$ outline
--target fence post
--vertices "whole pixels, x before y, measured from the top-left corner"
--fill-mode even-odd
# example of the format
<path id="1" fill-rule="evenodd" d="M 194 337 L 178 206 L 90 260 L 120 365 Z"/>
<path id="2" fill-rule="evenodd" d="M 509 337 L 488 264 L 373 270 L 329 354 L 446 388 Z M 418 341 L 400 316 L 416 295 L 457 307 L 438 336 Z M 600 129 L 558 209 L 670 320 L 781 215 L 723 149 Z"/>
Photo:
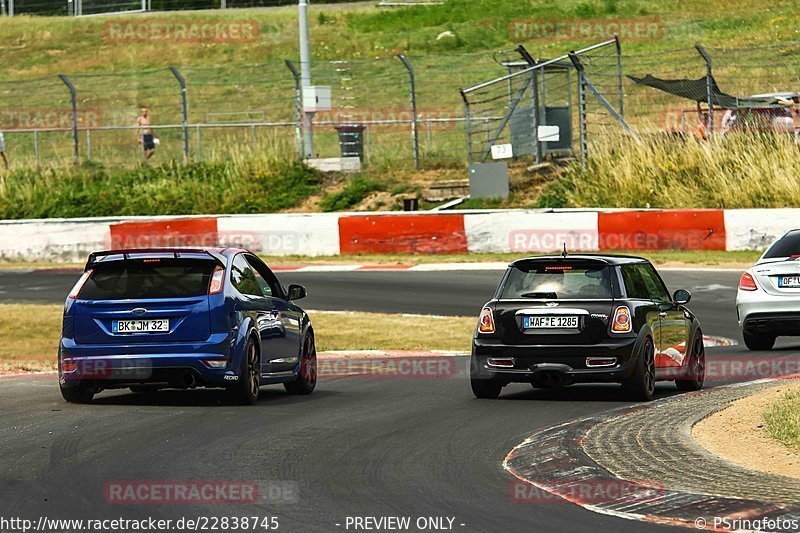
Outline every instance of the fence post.
<path id="1" fill-rule="evenodd" d="M 189 154 L 189 139 L 188 116 L 187 88 L 185 79 L 181 74 L 176 67 L 170 65 L 169 69 L 178 81 L 180 86 L 181 92 L 182 114 L 183 137 L 184 145 L 184 156 L 185 160 L 188 160 Z"/>
<path id="2" fill-rule="evenodd" d="M 468 159 L 468 167 L 471 168 L 473 163 L 472 143 L 471 134 L 471 117 L 470 104 L 466 94 L 465 94 L 463 90 L 460 93 L 464 102 L 465 106 L 465 128 L 467 141 Z"/>
<path id="3" fill-rule="evenodd" d="M 415 169 L 419 169 L 419 142 L 418 119 L 417 113 L 416 90 L 415 72 L 413 67 L 406 57 L 402 54 L 397 54 L 397 56 L 406 68 L 409 74 L 410 84 L 410 97 L 412 117 L 412 135 L 414 154 Z"/>
<path id="4" fill-rule="evenodd" d="M 298 153 L 298 157 L 302 159 L 304 154 L 303 145 L 304 141 L 303 137 L 302 114 L 302 90 L 300 73 L 291 61 L 287 59 L 285 63 L 293 76 L 295 85 L 295 118 L 296 126 L 295 128 Z"/>
<path id="5" fill-rule="evenodd" d="M 12 17 L 15 15 L 15 11 L 14 2 L 16 0 L 8 0 L 8 15 Z"/>
<path id="6" fill-rule="evenodd" d="M 617 59 L 618 90 L 618 94 L 619 100 L 618 104 L 619 108 L 618 110 L 620 115 L 624 117 L 624 100 L 623 77 L 623 70 L 621 50 L 621 44 L 619 36 L 615 33 L 615 40 Z"/>
<path id="7" fill-rule="evenodd" d="M 708 118 L 707 132 L 709 135 L 713 133 L 714 129 L 713 102 L 713 87 L 714 83 L 712 75 L 712 62 L 710 57 L 702 46 L 699 43 L 694 46 L 703 59 L 706 65 L 706 74 L 707 82 L 706 86 L 707 94 Z"/>
<path id="8" fill-rule="evenodd" d="M 226 9 L 227 7 L 227 5 L 226 0 L 221 0 L 220 3 L 220 8 L 222 9 Z"/>
<path id="9" fill-rule="evenodd" d="M 35 157 L 37 165 L 37 167 L 40 163 L 39 145 L 38 130 L 34 130 L 34 141 Z"/>
<path id="10" fill-rule="evenodd" d="M 72 116 L 73 154 L 75 163 L 77 164 L 79 160 L 78 122 L 76 89 L 67 76 L 63 74 L 58 75 L 61 80 L 69 89 L 70 93 Z"/>
<path id="11" fill-rule="evenodd" d="M 539 140 L 538 133 L 538 127 L 544 122 L 541 115 L 540 94 L 540 82 L 539 78 L 540 74 L 538 69 L 534 69 L 531 74 L 533 78 L 532 81 L 532 96 L 533 100 L 532 104 L 533 112 L 533 133 L 535 146 L 536 162 L 539 165 L 542 161 L 542 144 Z M 545 75 L 543 69 L 541 75 Z"/>

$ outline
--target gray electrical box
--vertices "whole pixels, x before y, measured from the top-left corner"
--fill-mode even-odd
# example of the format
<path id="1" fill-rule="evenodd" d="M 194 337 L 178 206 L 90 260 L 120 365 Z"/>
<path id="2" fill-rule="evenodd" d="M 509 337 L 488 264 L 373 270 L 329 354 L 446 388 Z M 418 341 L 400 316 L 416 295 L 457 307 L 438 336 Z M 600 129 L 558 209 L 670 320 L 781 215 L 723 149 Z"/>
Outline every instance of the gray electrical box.
<path id="1" fill-rule="evenodd" d="M 507 199 L 509 194 L 509 187 L 508 164 L 505 162 L 494 162 L 492 163 L 474 163 L 469 168 L 470 194 L 470 198 L 498 198 Z"/>

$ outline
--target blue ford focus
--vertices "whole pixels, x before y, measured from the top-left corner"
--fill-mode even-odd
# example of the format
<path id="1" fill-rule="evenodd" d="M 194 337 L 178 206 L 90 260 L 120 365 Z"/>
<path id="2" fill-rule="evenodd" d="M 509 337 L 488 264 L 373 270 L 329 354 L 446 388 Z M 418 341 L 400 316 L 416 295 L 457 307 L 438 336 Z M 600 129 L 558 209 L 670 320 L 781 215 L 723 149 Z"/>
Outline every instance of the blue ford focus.
<path id="1" fill-rule="evenodd" d="M 86 403 L 103 390 L 129 388 L 136 393 L 168 388 L 192 389 L 198 387 L 225 388 L 239 404 L 256 403 L 261 385 L 282 384 L 291 394 L 310 394 L 316 386 L 317 368 L 314 334 L 308 314 L 292 302 L 306 297 L 304 286 L 292 285 L 285 289 L 267 265 L 254 254 L 242 249 L 169 249 L 113 250 L 90 255 L 84 272 L 68 296 L 65 307 L 59 351 L 59 376 L 62 395 L 67 402 Z"/>

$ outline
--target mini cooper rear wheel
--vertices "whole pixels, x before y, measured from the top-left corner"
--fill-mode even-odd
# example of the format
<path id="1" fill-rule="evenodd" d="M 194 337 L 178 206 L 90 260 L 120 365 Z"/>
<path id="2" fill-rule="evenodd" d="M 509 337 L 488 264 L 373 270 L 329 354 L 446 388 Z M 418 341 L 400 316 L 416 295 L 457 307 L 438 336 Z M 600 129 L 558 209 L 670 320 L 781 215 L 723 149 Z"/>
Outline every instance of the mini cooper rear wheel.
<path id="1" fill-rule="evenodd" d="M 241 405 L 250 405 L 255 404 L 258 399 L 260 388 L 260 360 L 258 350 L 253 339 L 249 338 L 245 346 L 245 355 L 238 382 L 229 388 L 229 392 L 234 400 Z"/>
<path id="2" fill-rule="evenodd" d="M 679 390 L 686 391 L 696 391 L 702 389 L 704 382 L 706 359 L 705 361 L 704 343 L 702 333 L 698 330 L 695 335 L 689 360 L 687 364 L 687 374 L 681 379 L 676 380 L 676 385 Z"/>
<path id="3" fill-rule="evenodd" d="M 60 389 L 63 399 L 70 403 L 86 404 L 91 402 L 95 393 L 80 382 L 78 385 L 65 387 L 64 385 L 60 385 Z"/>
<path id="4" fill-rule="evenodd" d="M 760 350 L 764 351 L 772 349 L 776 340 L 776 336 L 764 334 L 749 334 L 743 331 L 743 336 L 745 344 L 749 350 L 754 351 Z"/>
<path id="5" fill-rule="evenodd" d="M 481 371 L 478 360 L 474 356 L 471 358 L 470 371 L 470 380 L 472 392 L 476 398 L 483 399 L 497 399 L 500 395 L 504 384 L 500 382 L 489 373 Z"/>
<path id="6" fill-rule="evenodd" d="M 301 357 L 299 373 L 295 380 L 284 384 L 285 390 L 291 394 L 300 395 L 307 395 L 312 393 L 316 387 L 317 377 L 317 358 L 314 337 L 310 334 L 306 339 L 303 346 L 303 353 Z"/>
<path id="7" fill-rule="evenodd" d="M 643 401 L 650 401 L 653 396 L 655 388 L 655 359 L 653 342 L 648 337 L 643 343 L 637 358 L 634 369 L 631 375 L 622 382 L 622 386 L 626 393 L 636 400 Z"/>

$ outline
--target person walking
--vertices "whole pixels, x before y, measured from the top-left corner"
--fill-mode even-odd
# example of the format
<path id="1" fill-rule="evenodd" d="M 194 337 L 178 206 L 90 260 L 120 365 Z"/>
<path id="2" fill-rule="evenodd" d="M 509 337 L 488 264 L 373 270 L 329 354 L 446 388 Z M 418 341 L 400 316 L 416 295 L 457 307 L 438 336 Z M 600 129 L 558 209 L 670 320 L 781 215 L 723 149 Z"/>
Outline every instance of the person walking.
<path id="1" fill-rule="evenodd" d="M 145 158 L 149 159 L 154 155 L 157 142 L 151 127 L 151 121 L 148 108 L 142 107 L 140 111 L 140 115 L 137 119 L 137 136 L 139 144 L 142 146 L 143 153 Z"/>

